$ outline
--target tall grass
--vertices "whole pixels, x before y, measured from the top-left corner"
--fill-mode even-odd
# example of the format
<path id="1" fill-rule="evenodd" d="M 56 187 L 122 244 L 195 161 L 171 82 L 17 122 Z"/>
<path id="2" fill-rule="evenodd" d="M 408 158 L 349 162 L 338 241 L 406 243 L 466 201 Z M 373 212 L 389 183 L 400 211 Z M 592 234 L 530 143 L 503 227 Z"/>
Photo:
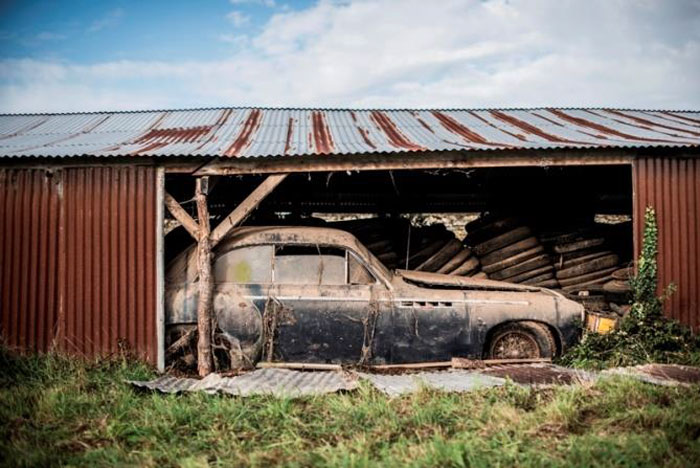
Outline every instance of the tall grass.
<path id="1" fill-rule="evenodd" d="M 542 389 L 522 388 L 514 385 L 462 394 L 451 394 L 428 390 L 392 400 L 363 383 L 357 392 L 294 400 L 268 397 L 240 398 L 200 394 L 166 395 L 138 391 L 125 384 L 123 379 L 146 379 L 155 375 L 146 366 L 124 360 L 83 361 L 55 356 L 19 356 L 0 351 L 0 464 L 7 466 L 95 465 L 190 466 L 397 466 L 589 466 L 593 465 L 624 466 L 687 466 L 700 464 L 700 388 L 665 388 L 623 379 L 606 380 L 594 385 Z"/>

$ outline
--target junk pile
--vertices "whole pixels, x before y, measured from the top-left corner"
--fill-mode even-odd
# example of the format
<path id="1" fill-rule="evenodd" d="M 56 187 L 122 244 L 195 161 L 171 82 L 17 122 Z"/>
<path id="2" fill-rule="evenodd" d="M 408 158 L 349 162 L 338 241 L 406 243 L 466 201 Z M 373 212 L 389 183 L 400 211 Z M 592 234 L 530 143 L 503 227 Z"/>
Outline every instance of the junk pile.
<path id="1" fill-rule="evenodd" d="M 592 218 L 569 223 L 579 227 L 558 231 L 540 228 L 537 221 L 526 223 L 519 218 L 486 213 L 465 226 L 467 233 L 465 243 L 470 246 L 479 258 L 483 270 L 490 279 L 556 289 L 560 289 L 571 298 L 583 303 L 587 309 L 603 312 L 612 311 L 623 316 L 627 311 L 631 292 L 629 280 L 634 271 L 624 266 L 630 261 L 631 223 L 607 224 L 595 224 Z"/>
<path id="2" fill-rule="evenodd" d="M 631 258 L 631 223 L 605 224 L 593 222 L 593 217 L 578 219 L 555 219 L 559 225 L 572 226 L 563 230 L 559 227 L 546 226 L 541 220 L 491 213 L 485 213 L 465 225 L 467 235 L 463 242 L 442 224 L 438 223 L 427 226 L 415 227 L 405 218 L 377 218 L 332 222 L 327 226 L 350 231 L 381 261 L 390 269 L 397 268 L 489 279 L 561 290 L 571 298 L 582 303 L 591 311 L 626 313 L 631 293 L 629 279 L 634 272 L 627 266 Z"/>
<path id="3" fill-rule="evenodd" d="M 485 215 L 465 225 L 468 234 L 464 242 L 471 247 L 479 259 L 483 271 L 489 279 L 550 288 L 558 287 L 551 258 L 531 229 L 515 217 L 503 217 L 491 215 Z"/>
<path id="4" fill-rule="evenodd" d="M 441 223 L 418 227 L 411 226 L 409 220 L 402 218 L 373 218 L 330 223 L 329 227 L 347 230 L 357 237 L 375 256 L 390 269 L 396 268 L 450 274 L 480 278 L 486 278 L 486 274 L 481 271 L 479 261 L 471 249 L 467 247 L 450 231 Z"/>

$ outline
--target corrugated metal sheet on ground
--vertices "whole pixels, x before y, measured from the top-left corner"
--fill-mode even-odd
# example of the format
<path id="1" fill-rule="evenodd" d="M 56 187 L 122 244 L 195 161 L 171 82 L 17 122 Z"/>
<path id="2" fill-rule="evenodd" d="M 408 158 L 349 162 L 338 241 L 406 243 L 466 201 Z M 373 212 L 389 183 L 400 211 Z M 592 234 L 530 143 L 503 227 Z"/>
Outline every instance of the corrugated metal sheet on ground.
<path id="1" fill-rule="evenodd" d="M 505 383 L 505 379 L 486 375 L 476 372 L 454 370 L 439 372 L 422 372 L 414 374 L 385 375 L 381 374 L 357 373 L 360 377 L 367 380 L 378 390 L 392 397 L 415 392 L 424 387 L 451 392 L 466 392 L 489 387 L 500 386 Z"/>
<path id="2" fill-rule="evenodd" d="M 235 108 L 212 109 L 66 114 L 0 115 L 0 157 L 43 156 L 49 157 L 142 155 L 147 156 L 200 156 L 251 157 L 463 150 L 578 148 L 672 147 L 696 147 L 700 145 L 700 112 L 643 110 L 538 108 L 534 109 L 422 110 L 366 110 Z"/>
<path id="3" fill-rule="evenodd" d="M 349 374 L 338 372 L 305 372 L 282 369 L 261 369 L 238 376 L 232 377 L 223 377 L 217 374 L 211 374 L 203 379 L 179 378 L 168 376 L 163 376 L 149 382 L 129 381 L 135 386 L 168 393 L 177 393 L 197 391 L 203 391 L 207 393 L 223 393 L 240 396 L 246 396 L 266 394 L 287 397 L 296 397 L 332 393 L 343 390 L 348 391 L 357 388 L 357 379 Z"/>
<path id="4" fill-rule="evenodd" d="M 155 363 L 157 357 L 156 308 L 156 169 L 152 167 L 118 166 L 119 167 L 72 168 L 53 170 L 0 170 L 0 259 L 0 298 L 1 332 L 10 347 L 46 351 L 51 347 L 86 356 L 106 355 L 123 351 L 132 352 Z"/>
<path id="5" fill-rule="evenodd" d="M 366 380 L 379 391 L 391 397 L 412 393 L 424 388 L 428 388 L 450 392 L 466 392 L 505 385 L 507 376 L 520 385 L 578 384 L 595 380 L 600 377 L 612 375 L 621 375 L 660 385 L 700 384 L 700 368 L 686 366 L 664 365 L 652 365 L 613 369 L 598 373 L 551 365 L 528 364 L 515 366 L 502 366 L 494 369 L 500 369 L 499 376 L 485 374 L 483 369 L 478 371 L 456 370 L 408 373 L 391 375 L 359 372 L 317 371 L 296 371 L 284 369 L 262 369 L 234 377 L 222 377 L 217 374 L 211 374 L 203 379 L 179 378 L 165 375 L 150 381 L 127 381 L 134 386 L 166 393 L 178 393 L 196 391 L 211 393 L 224 393 L 240 396 L 267 394 L 284 397 L 295 397 L 355 390 L 358 385 L 358 379 Z M 529 372 L 532 378 L 522 378 Z"/>

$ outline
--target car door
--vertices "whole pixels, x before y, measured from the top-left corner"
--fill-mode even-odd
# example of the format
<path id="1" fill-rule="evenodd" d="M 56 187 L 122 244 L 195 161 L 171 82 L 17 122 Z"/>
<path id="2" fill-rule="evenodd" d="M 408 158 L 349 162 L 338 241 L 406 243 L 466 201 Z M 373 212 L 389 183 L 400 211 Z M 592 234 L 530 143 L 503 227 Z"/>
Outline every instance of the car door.
<path id="1" fill-rule="evenodd" d="M 371 343 L 378 314 L 377 304 L 373 297 L 376 280 L 350 251 L 342 248 L 317 246 L 295 246 L 277 246 L 274 253 L 273 276 L 275 299 L 281 306 L 276 318 L 275 346 L 277 357 L 288 362 L 337 363 L 358 363 L 371 357 Z"/>
<path id="2" fill-rule="evenodd" d="M 471 327 L 463 291 L 445 290 L 438 294 L 433 290 L 410 287 L 397 292 L 392 313 L 393 337 L 390 362 L 395 363 L 442 361 L 450 360 L 452 357 L 465 356 L 469 354 L 471 339 Z"/>

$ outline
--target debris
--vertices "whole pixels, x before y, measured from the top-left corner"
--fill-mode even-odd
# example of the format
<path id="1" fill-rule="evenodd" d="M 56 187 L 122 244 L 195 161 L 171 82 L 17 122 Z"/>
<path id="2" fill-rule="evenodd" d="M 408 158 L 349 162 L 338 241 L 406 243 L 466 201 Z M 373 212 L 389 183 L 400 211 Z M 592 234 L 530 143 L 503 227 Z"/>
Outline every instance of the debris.
<path id="1" fill-rule="evenodd" d="M 481 371 L 485 375 L 510 379 L 514 382 L 520 384 L 536 385 L 547 384 L 562 384 L 566 385 L 593 380 L 596 378 L 596 374 L 580 370 L 544 363 L 540 364 L 520 365 L 520 364 L 500 366 L 491 368 Z"/>
<path id="2" fill-rule="evenodd" d="M 669 386 L 682 385 L 700 384 L 700 368 L 673 364 L 646 364 L 632 367 L 628 367 L 614 368 L 603 371 L 601 375 L 620 375 L 635 378 L 652 384 Z"/>

